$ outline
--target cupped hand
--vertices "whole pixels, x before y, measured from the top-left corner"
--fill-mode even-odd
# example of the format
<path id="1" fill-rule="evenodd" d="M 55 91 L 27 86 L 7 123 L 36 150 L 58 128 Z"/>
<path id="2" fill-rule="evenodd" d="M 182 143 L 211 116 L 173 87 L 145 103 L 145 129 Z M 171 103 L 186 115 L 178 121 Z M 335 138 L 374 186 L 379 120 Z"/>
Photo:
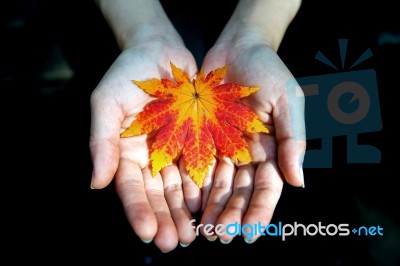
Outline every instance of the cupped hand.
<path id="1" fill-rule="evenodd" d="M 214 177 L 206 179 L 202 193 L 202 207 L 204 211 L 201 224 L 222 224 L 226 225 L 237 222 L 242 225 L 247 224 L 253 225 L 259 222 L 264 226 L 269 223 L 282 191 L 284 180 L 294 186 L 304 186 L 302 164 L 306 147 L 304 117 L 304 98 L 301 90 L 290 72 L 274 50 L 262 39 L 246 36 L 227 41 L 217 43 L 208 53 L 204 61 L 203 66 L 206 73 L 218 67 L 229 65 L 229 69 L 224 81 L 249 86 L 259 86 L 260 90 L 244 99 L 243 102 L 254 110 L 270 131 L 268 134 L 245 134 L 253 163 L 241 165 L 232 163 L 229 159 L 220 158 L 216 164 Z M 254 242 L 261 234 L 252 235 L 247 227 L 243 236 L 248 243 Z M 229 243 L 233 237 L 227 234 L 218 236 L 222 243 Z M 216 239 L 217 235 L 207 235 L 203 230 L 202 234 L 211 240 Z"/>
<path id="2" fill-rule="evenodd" d="M 200 192 L 195 183 L 190 180 L 181 179 L 177 164 L 170 165 L 162 170 L 157 176 L 153 178 L 149 169 L 149 156 L 148 143 L 153 136 L 141 136 L 126 138 L 120 138 L 120 134 L 129 126 L 135 117 L 152 98 L 133 84 L 131 80 L 144 80 L 152 78 L 171 78 L 170 71 L 170 61 L 193 76 L 198 71 L 192 54 L 184 47 L 182 40 L 168 40 L 162 37 L 156 37 L 150 41 L 134 43 L 124 50 L 110 68 L 94 91 L 91 98 L 92 119 L 90 143 L 93 165 L 92 188 L 99 189 L 103 188 L 109 184 L 115 175 L 115 185 L 128 219 L 136 234 L 145 242 L 153 241 L 164 252 L 170 251 L 176 247 L 179 241 L 182 245 L 187 245 L 195 239 L 195 234 L 189 227 L 191 216 L 190 212 L 198 209 L 200 198 Z M 185 195 L 189 204 L 185 204 Z"/>

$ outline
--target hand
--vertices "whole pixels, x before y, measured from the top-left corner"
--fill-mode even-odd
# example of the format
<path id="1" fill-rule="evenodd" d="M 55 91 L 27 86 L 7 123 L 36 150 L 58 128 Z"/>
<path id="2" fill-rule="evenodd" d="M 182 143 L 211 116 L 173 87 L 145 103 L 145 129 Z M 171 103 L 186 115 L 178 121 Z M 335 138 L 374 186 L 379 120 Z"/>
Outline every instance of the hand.
<path id="1" fill-rule="evenodd" d="M 304 100 L 301 90 L 289 94 L 287 86 L 289 81 L 295 82 L 293 77 L 274 50 L 270 48 L 264 39 L 253 33 L 228 40 L 219 41 L 208 53 L 203 64 L 206 73 L 213 69 L 229 64 L 230 68 L 224 81 L 226 83 L 230 82 L 248 86 L 259 86 L 260 90 L 248 97 L 243 99 L 244 103 L 251 107 L 271 131 L 267 134 L 250 134 L 246 135 L 253 163 L 244 165 L 234 165 L 230 160 L 220 159 L 217 164 L 213 178 L 206 179 L 202 193 L 203 210 L 202 224 L 227 224 L 237 222 L 241 224 L 256 224 L 260 221 L 264 226 L 269 223 L 281 194 L 284 180 L 295 186 L 304 186 L 302 164 L 306 146 L 304 120 Z M 259 236 L 243 235 L 247 243 L 253 243 Z M 233 238 L 226 234 L 219 238 L 224 243 L 230 242 Z M 207 238 L 216 239 L 216 235 Z"/>
<path id="2" fill-rule="evenodd" d="M 192 242 L 195 238 L 195 234 L 189 227 L 191 216 L 189 209 L 194 210 L 199 207 L 197 203 L 200 199 L 200 193 L 193 182 L 189 182 L 185 185 L 185 194 L 190 196 L 189 202 L 196 201 L 187 207 L 183 193 L 183 186 L 178 167 L 174 164 L 163 169 L 157 176 L 153 178 L 149 169 L 149 153 L 147 141 L 151 141 L 151 136 L 140 136 L 121 139 L 120 134 L 130 125 L 134 118 L 152 98 L 133 84 L 130 80 L 145 80 L 151 78 L 168 78 L 170 71 L 170 61 L 194 76 L 197 71 L 196 64 L 191 54 L 184 46 L 180 38 L 153 37 L 150 41 L 135 42 L 125 49 L 110 68 L 93 93 L 91 98 L 92 118 L 90 145 L 93 163 L 92 187 L 98 189 L 103 188 L 110 183 L 115 173 L 115 185 L 128 219 L 135 232 L 145 242 L 153 241 L 163 252 L 167 252 L 175 248 L 179 242 L 184 245 Z"/>

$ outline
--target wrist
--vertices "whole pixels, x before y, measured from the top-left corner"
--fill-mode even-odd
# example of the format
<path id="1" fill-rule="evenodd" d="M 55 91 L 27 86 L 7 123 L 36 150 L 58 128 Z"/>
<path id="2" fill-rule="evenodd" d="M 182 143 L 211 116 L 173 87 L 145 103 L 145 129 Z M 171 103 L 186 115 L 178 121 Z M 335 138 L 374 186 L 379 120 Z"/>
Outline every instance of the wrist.
<path id="1" fill-rule="evenodd" d="M 242 40 L 265 44 L 275 51 L 277 51 L 285 33 L 287 28 L 297 13 L 301 3 L 301 0 L 241 0 L 236 8 L 234 13 L 216 43 L 232 42 L 237 43 L 242 41 Z"/>
<path id="2" fill-rule="evenodd" d="M 124 32 L 118 39 L 121 41 L 118 42 L 122 50 L 126 50 L 132 47 L 142 46 L 148 46 L 151 44 L 158 44 L 163 45 L 167 47 L 174 47 L 184 46 L 183 41 L 179 35 L 173 27 L 168 27 L 165 22 L 164 24 L 160 20 L 151 24 L 145 24 L 138 27 L 131 31 Z"/>
<path id="3" fill-rule="evenodd" d="M 179 35 L 168 18 L 158 0 L 132 0 L 128 1 L 124 0 L 115 0 L 111 1 L 107 0 L 97 0 L 98 5 L 105 18 L 110 26 L 121 49 L 124 50 L 131 46 L 141 43 L 145 43 L 157 39 L 163 38 L 172 42 L 183 43 Z"/>

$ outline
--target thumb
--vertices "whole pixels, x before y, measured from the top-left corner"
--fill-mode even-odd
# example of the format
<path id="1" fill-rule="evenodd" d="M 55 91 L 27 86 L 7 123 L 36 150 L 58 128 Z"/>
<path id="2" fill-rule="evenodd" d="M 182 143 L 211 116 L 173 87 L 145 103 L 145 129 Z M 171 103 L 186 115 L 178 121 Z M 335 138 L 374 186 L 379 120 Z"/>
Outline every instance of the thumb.
<path id="1" fill-rule="evenodd" d="M 122 115 L 122 113 L 115 103 L 94 92 L 91 98 L 91 112 L 92 116 L 90 138 L 90 148 L 93 165 L 93 170 L 91 184 L 91 188 L 96 189 L 100 189 L 106 187 L 111 182 L 118 167 L 119 161 L 119 144 L 121 123 L 119 119 Z"/>
<path id="2" fill-rule="evenodd" d="M 283 94 L 279 99 L 273 113 L 277 139 L 278 143 L 278 160 L 279 166 L 288 183 L 294 186 L 304 186 L 303 168 L 302 168 L 306 147 L 306 134 L 304 116 L 304 94 L 297 82 L 294 79 L 283 85 L 286 88 L 282 88 Z"/>

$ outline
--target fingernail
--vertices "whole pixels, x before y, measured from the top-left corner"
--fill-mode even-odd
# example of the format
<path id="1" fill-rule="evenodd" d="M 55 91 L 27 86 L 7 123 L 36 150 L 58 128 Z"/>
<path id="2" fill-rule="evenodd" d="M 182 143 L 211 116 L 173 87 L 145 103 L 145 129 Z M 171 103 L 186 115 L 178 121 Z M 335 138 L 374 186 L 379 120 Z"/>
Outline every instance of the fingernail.
<path id="1" fill-rule="evenodd" d="M 251 244 L 255 242 L 257 239 L 245 239 L 245 241 L 247 244 Z"/>
<path id="2" fill-rule="evenodd" d="M 304 157 L 305 153 L 303 152 L 299 157 L 299 173 L 301 180 L 302 184 L 301 187 L 304 188 L 305 188 L 304 174 L 303 167 Z"/>
<path id="3" fill-rule="evenodd" d="M 184 248 L 190 245 L 190 243 L 185 244 L 185 243 L 180 242 L 180 246 Z"/>
<path id="4" fill-rule="evenodd" d="M 212 242 L 216 240 L 217 238 L 217 236 L 211 236 L 213 237 L 208 237 L 207 240 Z"/>
<path id="5" fill-rule="evenodd" d="M 91 181 L 90 186 L 91 189 L 95 189 L 93 185 L 94 175 L 95 177 L 94 170 L 95 169 L 93 169 L 91 177 Z"/>
<path id="6" fill-rule="evenodd" d="M 141 239 L 142 241 L 143 242 L 147 244 L 151 243 L 152 241 L 152 239 L 148 240 L 145 240 Z"/>
<path id="7" fill-rule="evenodd" d="M 170 251 L 160 250 L 162 253 L 168 253 Z"/>
<path id="8" fill-rule="evenodd" d="M 225 241 L 221 239 L 220 240 L 221 243 L 226 245 L 227 244 L 231 243 L 232 241 L 232 239 Z"/>
<path id="9" fill-rule="evenodd" d="M 301 163 L 300 168 L 300 175 L 302 182 L 302 188 L 305 188 L 304 173 L 302 165 L 303 166 Z"/>

